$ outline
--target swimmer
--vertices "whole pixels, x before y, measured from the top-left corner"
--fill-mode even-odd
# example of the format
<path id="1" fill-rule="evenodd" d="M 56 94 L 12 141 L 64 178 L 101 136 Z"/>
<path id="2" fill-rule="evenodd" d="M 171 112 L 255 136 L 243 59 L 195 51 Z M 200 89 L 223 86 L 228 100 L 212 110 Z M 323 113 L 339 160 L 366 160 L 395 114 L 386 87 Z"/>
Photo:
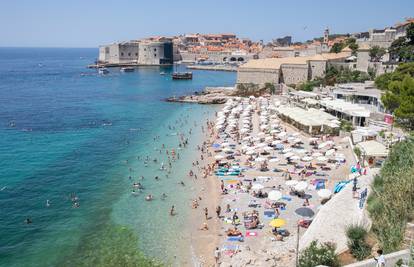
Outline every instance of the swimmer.
<path id="1" fill-rule="evenodd" d="M 29 218 L 26 218 L 25 223 L 27 224 L 31 224 L 32 222 L 31 218 L 27 217 Z"/>
<path id="2" fill-rule="evenodd" d="M 184 182 L 182 181 L 179 183 L 183 186 L 185 186 Z"/>
<path id="3" fill-rule="evenodd" d="M 147 196 L 146 196 L 145 200 L 148 201 L 149 201 L 153 200 L 153 196 L 150 194 Z"/>
<path id="4" fill-rule="evenodd" d="M 173 216 L 175 215 L 175 208 L 173 204 L 170 210 L 170 215 Z"/>
<path id="5" fill-rule="evenodd" d="M 50 202 L 47 198 L 46 202 L 46 206 L 49 207 L 50 206 Z"/>
<path id="6" fill-rule="evenodd" d="M 164 200 L 168 197 L 167 196 L 164 192 L 161 197 L 162 200 Z"/>

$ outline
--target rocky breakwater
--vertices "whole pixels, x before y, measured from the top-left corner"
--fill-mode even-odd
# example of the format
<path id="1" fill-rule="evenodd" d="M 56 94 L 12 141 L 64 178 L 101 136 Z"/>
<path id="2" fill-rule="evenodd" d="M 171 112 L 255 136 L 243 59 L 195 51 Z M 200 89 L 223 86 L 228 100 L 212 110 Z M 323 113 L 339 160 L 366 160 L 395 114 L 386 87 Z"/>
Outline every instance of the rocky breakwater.
<path id="1" fill-rule="evenodd" d="M 228 99 L 233 97 L 237 95 L 234 87 L 207 87 L 201 92 L 196 92 L 191 95 L 182 96 L 178 97 L 171 97 L 166 99 L 167 102 L 183 102 L 187 103 L 210 104 L 224 104 Z"/>

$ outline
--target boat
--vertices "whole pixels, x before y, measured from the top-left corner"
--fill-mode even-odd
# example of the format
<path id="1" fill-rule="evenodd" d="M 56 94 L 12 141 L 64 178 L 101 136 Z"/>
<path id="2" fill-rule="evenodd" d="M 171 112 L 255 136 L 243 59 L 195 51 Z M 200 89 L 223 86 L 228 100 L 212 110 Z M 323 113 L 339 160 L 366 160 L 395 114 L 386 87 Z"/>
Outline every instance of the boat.
<path id="1" fill-rule="evenodd" d="M 172 75 L 172 79 L 175 80 L 191 80 L 192 78 L 192 72 L 174 72 Z"/>
<path id="2" fill-rule="evenodd" d="M 160 75 L 165 75 L 167 73 L 163 72 L 160 72 Z"/>
<path id="3" fill-rule="evenodd" d="M 108 74 L 109 72 L 107 68 L 99 68 L 98 71 L 98 73 L 104 75 L 104 74 Z"/>
<path id="4" fill-rule="evenodd" d="M 122 72 L 134 72 L 134 68 L 132 67 L 124 67 L 119 70 Z"/>

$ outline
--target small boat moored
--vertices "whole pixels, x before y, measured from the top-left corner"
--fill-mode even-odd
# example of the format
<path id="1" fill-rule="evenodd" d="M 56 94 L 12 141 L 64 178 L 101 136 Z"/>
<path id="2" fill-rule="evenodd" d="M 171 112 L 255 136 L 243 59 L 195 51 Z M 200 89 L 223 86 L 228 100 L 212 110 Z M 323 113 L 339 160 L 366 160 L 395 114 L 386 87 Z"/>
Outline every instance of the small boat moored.
<path id="1" fill-rule="evenodd" d="M 134 72 L 134 68 L 132 67 L 124 67 L 119 70 L 122 72 Z"/>
<path id="2" fill-rule="evenodd" d="M 98 73 L 102 75 L 110 73 L 108 72 L 110 71 L 106 68 L 99 68 L 98 71 Z"/>
<path id="3" fill-rule="evenodd" d="M 172 79 L 175 80 L 191 80 L 192 78 L 192 72 L 174 72 L 172 75 Z"/>

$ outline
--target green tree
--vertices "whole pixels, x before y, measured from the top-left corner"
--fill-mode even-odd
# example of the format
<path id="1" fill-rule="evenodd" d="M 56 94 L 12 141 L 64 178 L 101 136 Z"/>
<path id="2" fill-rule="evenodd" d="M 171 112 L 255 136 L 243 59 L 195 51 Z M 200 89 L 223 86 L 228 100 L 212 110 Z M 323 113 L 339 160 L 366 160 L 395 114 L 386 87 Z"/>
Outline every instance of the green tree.
<path id="1" fill-rule="evenodd" d="M 337 43 L 335 43 L 331 48 L 330 52 L 333 53 L 340 53 L 344 47 L 344 44 L 341 42 Z"/>
<path id="2" fill-rule="evenodd" d="M 369 51 L 369 55 L 371 59 L 371 61 L 375 62 L 379 62 L 384 55 L 385 55 L 386 51 L 384 48 L 377 46 L 373 46 Z"/>
<path id="3" fill-rule="evenodd" d="M 349 48 L 353 51 L 350 53 L 355 56 L 357 55 L 357 51 L 359 47 L 358 44 L 354 43 L 350 43 L 352 44 L 349 44 Z"/>
<path id="4" fill-rule="evenodd" d="M 305 248 L 300 255 L 299 260 L 298 267 L 314 267 L 319 265 L 323 265 L 333 267 L 340 267 L 338 256 L 334 253 L 336 248 L 334 244 L 330 243 L 318 244 L 317 241 L 312 241 L 309 247 Z"/>
<path id="5" fill-rule="evenodd" d="M 408 44 L 413 45 L 414 45 L 414 23 L 412 23 L 407 27 L 406 32 L 406 36 Z"/>
<path id="6" fill-rule="evenodd" d="M 414 61 L 414 23 L 411 23 L 407 28 L 405 37 L 401 37 L 394 41 L 391 45 L 389 49 L 390 54 L 392 59 L 397 61 L 404 62 L 410 62 Z"/>

